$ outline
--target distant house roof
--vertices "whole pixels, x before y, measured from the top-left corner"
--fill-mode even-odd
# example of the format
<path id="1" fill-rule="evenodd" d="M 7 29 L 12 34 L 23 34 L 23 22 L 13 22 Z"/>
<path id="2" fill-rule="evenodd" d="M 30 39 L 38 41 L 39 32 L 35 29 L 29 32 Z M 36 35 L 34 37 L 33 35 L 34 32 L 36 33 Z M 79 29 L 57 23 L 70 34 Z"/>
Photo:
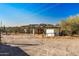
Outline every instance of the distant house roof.
<path id="1" fill-rule="evenodd" d="M 61 28 L 58 26 L 47 26 L 44 28 Z"/>

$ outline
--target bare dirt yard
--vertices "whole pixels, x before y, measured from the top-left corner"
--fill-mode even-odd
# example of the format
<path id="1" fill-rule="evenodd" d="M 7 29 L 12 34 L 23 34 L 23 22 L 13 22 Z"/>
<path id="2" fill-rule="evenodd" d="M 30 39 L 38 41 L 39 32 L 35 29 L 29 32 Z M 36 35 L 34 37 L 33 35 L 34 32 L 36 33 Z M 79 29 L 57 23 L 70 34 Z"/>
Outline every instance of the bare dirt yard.
<path id="1" fill-rule="evenodd" d="M 59 36 L 48 38 L 43 37 L 45 38 L 39 38 L 35 37 L 32 35 L 22 34 L 18 34 L 20 35 L 2 35 L 2 41 L 0 41 L 4 44 L 9 45 L 14 47 L 18 47 L 23 50 L 23 51 L 31 56 L 79 56 L 79 37 L 77 36 L 73 37 L 67 36 Z"/>

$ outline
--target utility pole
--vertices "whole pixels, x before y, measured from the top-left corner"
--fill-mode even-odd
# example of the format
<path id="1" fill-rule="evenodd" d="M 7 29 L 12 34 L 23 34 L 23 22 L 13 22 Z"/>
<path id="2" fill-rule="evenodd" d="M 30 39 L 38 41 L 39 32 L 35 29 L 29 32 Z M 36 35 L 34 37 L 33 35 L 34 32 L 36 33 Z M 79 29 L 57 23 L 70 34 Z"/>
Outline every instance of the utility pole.
<path id="1" fill-rule="evenodd" d="M 2 43 L 1 40 L 1 39 L 2 35 L 1 37 L 2 31 L 2 22 L 1 20 L 0 32 L 0 45 Z"/>
<path id="2" fill-rule="evenodd" d="M 33 28 L 32 33 L 34 38 L 35 33 L 35 29 Z"/>

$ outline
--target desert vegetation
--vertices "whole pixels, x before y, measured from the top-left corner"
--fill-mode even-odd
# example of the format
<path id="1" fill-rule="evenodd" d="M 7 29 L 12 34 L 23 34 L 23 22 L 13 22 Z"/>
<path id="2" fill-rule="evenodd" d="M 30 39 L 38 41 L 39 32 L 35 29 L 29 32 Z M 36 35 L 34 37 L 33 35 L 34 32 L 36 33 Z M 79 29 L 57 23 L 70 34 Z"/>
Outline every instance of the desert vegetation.
<path id="1" fill-rule="evenodd" d="M 77 34 L 78 36 L 79 32 L 79 16 L 77 14 L 76 16 L 72 16 L 67 18 L 66 20 L 62 20 L 59 25 L 60 25 L 61 29 L 61 33 L 64 35 L 71 35 L 71 36 L 75 34 Z"/>

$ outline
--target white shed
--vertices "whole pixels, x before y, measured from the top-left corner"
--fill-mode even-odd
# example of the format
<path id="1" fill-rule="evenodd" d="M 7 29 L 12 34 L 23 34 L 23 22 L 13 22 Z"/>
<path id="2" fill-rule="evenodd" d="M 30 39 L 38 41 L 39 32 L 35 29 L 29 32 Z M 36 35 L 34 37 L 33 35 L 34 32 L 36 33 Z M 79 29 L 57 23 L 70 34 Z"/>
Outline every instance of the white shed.
<path id="1" fill-rule="evenodd" d="M 60 29 L 57 27 L 53 28 L 49 28 L 45 29 L 46 35 L 46 37 L 50 37 L 59 36 Z"/>

